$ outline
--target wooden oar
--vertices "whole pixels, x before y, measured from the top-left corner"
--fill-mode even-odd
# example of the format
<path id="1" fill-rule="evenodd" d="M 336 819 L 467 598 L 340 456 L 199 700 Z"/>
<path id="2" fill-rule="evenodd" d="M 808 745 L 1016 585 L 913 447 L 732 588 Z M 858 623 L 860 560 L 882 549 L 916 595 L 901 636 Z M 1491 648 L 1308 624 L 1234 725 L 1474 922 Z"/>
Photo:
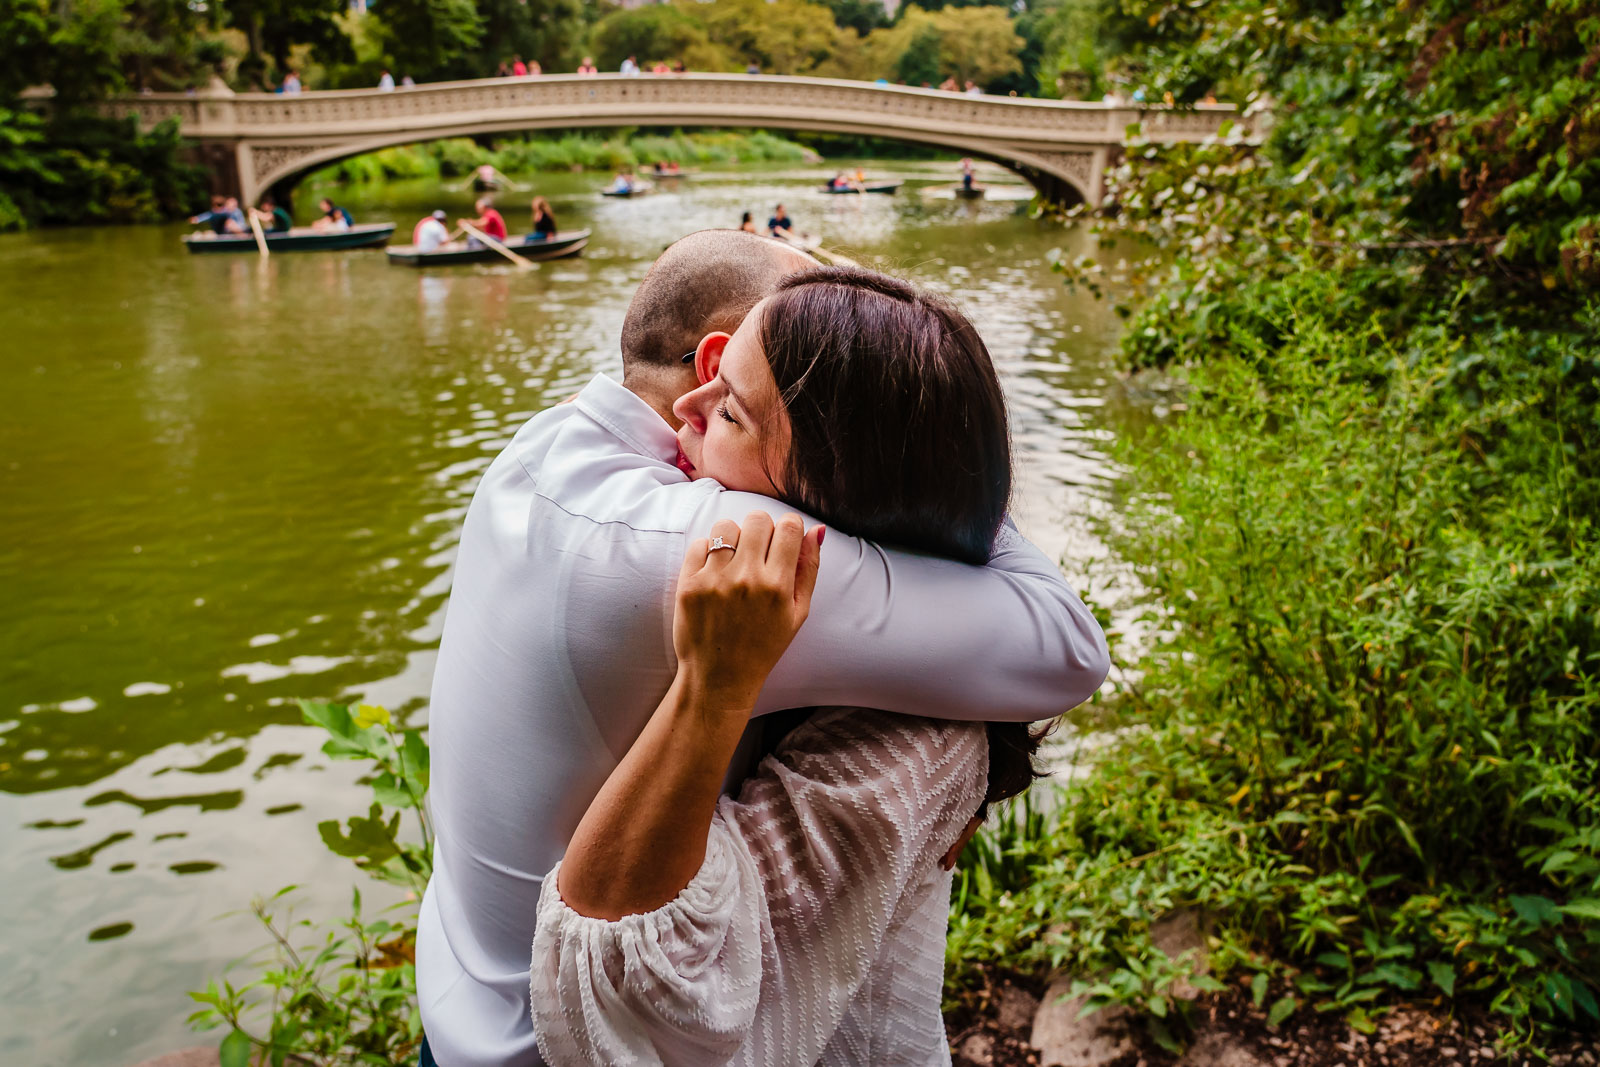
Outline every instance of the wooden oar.
<path id="1" fill-rule="evenodd" d="M 517 182 L 496 168 L 492 168 L 495 175 L 514 190 L 520 192 L 527 191 L 528 187 Z"/>
<path id="2" fill-rule="evenodd" d="M 263 259 L 267 258 L 270 254 L 260 222 L 253 209 L 246 208 L 249 212 L 248 217 L 260 255 Z"/>
<path id="3" fill-rule="evenodd" d="M 516 253 L 496 239 L 484 233 L 480 229 L 467 222 L 463 221 L 459 224 L 465 232 L 481 241 L 515 264 L 520 271 L 528 271 L 534 269 L 534 264 L 530 261 Z"/>

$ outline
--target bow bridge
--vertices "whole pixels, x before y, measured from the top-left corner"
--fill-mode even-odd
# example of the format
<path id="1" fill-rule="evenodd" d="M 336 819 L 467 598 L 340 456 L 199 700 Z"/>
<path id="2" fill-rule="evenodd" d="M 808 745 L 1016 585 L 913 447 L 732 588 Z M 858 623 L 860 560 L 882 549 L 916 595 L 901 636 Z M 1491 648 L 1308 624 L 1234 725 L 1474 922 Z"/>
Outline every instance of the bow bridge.
<path id="1" fill-rule="evenodd" d="M 175 116 L 222 187 L 253 203 L 260 194 L 328 163 L 397 144 L 522 130 L 628 126 L 757 127 L 864 135 L 924 143 L 995 161 L 1019 173 L 1052 202 L 1100 204 L 1103 171 L 1118 158 L 1128 125 L 1139 121 L 1147 139 L 1190 142 L 1216 134 L 1225 121 L 1240 119 L 1233 105 L 1218 105 L 1192 110 L 958 94 L 934 90 L 817 78 L 712 74 L 678 75 L 558 75 L 427 84 L 390 91 L 350 90 L 293 94 L 233 93 L 220 83 L 194 94 L 147 94 L 114 100 L 109 110 L 149 125 Z"/>

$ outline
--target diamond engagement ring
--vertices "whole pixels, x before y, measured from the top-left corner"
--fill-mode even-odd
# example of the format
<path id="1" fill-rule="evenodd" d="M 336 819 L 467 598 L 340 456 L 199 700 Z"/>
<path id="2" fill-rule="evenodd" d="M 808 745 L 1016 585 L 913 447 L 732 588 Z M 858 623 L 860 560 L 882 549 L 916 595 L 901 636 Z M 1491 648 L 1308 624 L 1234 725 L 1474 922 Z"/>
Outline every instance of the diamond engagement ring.
<path id="1" fill-rule="evenodd" d="M 726 543 L 723 537 L 719 536 L 715 536 L 711 538 L 708 549 L 708 553 L 721 549 L 726 549 L 732 551 L 736 551 L 736 545 Z"/>

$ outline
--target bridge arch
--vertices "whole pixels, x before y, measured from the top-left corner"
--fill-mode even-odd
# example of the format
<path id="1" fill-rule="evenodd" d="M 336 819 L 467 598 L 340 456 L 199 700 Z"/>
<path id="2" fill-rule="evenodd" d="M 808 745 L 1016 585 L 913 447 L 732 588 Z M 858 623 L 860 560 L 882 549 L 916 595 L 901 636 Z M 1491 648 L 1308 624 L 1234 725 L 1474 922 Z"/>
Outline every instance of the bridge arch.
<path id="1" fill-rule="evenodd" d="M 1019 174 L 1051 202 L 1066 205 L 1089 201 L 1099 192 L 1088 184 L 1098 172 L 1092 159 L 1077 167 L 1065 167 L 1041 154 L 1014 150 L 1002 155 L 982 140 L 889 133 L 868 125 L 850 126 L 841 123 L 809 124 L 725 120 L 704 125 L 716 128 L 752 127 L 843 134 L 856 134 L 946 148 L 993 161 Z M 569 119 L 536 125 L 517 120 L 488 122 L 421 135 L 413 131 L 383 134 L 358 141 L 318 147 L 289 159 L 266 153 L 273 169 L 258 173 L 250 195 L 293 183 L 321 167 L 386 148 L 449 138 L 543 130 L 597 129 L 661 125 L 682 126 L 686 123 L 659 123 L 620 118 L 613 121 L 585 121 L 581 125 Z"/>
<path id="2" fill-rule="evenodd" d="M 219 83 L 198 95 L 150 94 L 112 101 L 111 110 L 151 123 L 174 116 L 216 168 L 232 161 L 227 183 L 251 201 L 272 186 L 339 159 L 390 146 L 453 137 L 527 130 L 633 126 L 756 127 L 863 135 L 936 145 L 998 162 L 1019 172 L 1050 200 L 1100 202 L 1102 173 L 1122 146 L 1129 124 L 1142 122 L 1147 136 L 1165 140 L 1195 140 L 1215 134 L 1225 121 L 1239 117 L 1230 104 L 1189 111 L 963 94 L 830 79 L 714 74 L 561 76 L 425 84 L 395 91 L 351 90 L 292 94 L 234 94 Z"/>

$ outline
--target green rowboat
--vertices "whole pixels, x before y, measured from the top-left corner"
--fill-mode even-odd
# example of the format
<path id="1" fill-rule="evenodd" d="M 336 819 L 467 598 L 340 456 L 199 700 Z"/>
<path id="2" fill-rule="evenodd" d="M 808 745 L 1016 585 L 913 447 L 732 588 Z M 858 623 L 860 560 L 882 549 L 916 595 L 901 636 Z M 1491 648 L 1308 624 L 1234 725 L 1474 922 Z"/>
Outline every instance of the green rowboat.
<path id="1" fill-rule="evenodd" d="M 346 230 L 320 232 L 307 228 L 298 228 L 287 231 L 267 232 L 265 238 L 268 250 L 274 252 L 341 250 L 385 245 L 396 227 L 393 223 L 355 225 Z M 181 239 L 190 253 L 256 253 L 258 248 L 253 234 L 233 235 L 215 235 L 210 233 L 187 234 Z"/>

